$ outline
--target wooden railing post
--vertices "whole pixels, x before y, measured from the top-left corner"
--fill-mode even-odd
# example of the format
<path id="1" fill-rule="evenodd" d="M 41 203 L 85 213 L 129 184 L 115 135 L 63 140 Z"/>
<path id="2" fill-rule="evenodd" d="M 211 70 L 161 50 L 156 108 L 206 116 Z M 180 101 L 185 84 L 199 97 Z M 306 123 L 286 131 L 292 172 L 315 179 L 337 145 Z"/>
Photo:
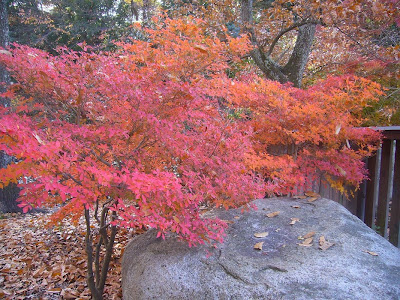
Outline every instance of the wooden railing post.
<path id="1" fill-rule="evenodd" d="M 400 140 L 396 140 L 396 153 L 395 157 L 394 170 L 393 185 L 392 202 L 390 219 L 389 228 L 390 233 L 389 237 L 389 241 L 396 246 L 400 248 L 400 237 L 399 233 L 400 227 Z"/>
<path id="2" fill-rule="evenodd" d="M 358 218 L 365 222 L 366 205 L 367 187 L 367 182 L 365 179 L 360 185 L 359 189 L 356 193 L 356 197 L 355 198 L 357 208 L 356 209 L 356 214 Z M 368 162 L 369 161 L 365 160 L 364 163 L 368 164 Z"/>
<path id="3" fill-rule="evenodd" d="M 372 228 L 374 226 L 375 222 L 376 205 L 378 185 L 379 185 L 380 161 L 380 150 L 376 155 L 368 159 L 368 168 L 369 172 L 370 180 L 367 181 L 366 194 L 365 213 L 365 217 L 364 221 L 366 225 Z"/>
<path id="4" fill-rule="evenodd" d="M 393 180 L 393 150 L 394 140 L 384 139 L 382 144 L 381 161 L 380 175 L 379 186 L 379 200 L 377 210 L 376 230 L 383 236 L 387 239 L 388 233 L 387 228 L 388 224 L 389 206 L 391 199 L 392 188 Z"/>

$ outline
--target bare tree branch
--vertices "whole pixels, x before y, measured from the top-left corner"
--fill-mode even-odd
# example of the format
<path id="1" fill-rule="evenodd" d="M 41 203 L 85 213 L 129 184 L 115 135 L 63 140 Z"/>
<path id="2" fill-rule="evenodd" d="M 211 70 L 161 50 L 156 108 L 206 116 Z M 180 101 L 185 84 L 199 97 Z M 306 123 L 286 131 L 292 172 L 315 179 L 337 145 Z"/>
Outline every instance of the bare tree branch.
<path id="1" fill-rule="evenodd" d="M 270 46 L 268 51 L 267 51 L 266 55 L 269 56 L 272 54 L 274 48 L 281 37 L 287 33 L 301 26 L 308 24 L 318 24 L 321 22 L 312 21 L 308 20 L 304 20 L 300 22 L 297 22 L 279 32 L 272 42 Z"/>

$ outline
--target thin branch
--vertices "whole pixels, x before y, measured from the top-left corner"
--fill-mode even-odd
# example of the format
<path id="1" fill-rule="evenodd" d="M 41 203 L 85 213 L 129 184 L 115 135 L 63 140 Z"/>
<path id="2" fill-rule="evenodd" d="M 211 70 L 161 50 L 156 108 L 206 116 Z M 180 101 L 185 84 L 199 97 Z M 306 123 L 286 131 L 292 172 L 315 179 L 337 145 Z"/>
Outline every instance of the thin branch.
<path id="1" fill-rule="evenodd" d="M 225 126 L 226 127 L 224 127 L 218 140 L 217 141 L 217 142 L 213 150 L 209 156 L 210 159 L 214 154 L 223 137 L 225 133 L 225 131 L 229 124 L 227 122 Z"/>
<path id="2" fill-rule="evenodd" d="M 100 221 L 98 217 L 99 200 L 97 197 L 96 202 L 96 203 L 94 215 L 97 222 L 100 223 Z"/>
<path id="3" fill-rule="evenodd" d="M 103 156 L 107 154 L 107 152 L 105 153 L 101 156 L 99 156 L 92 148 L 90 152 L 91 153 L 92 153 L 98 160 L 104 164 L 109 167 L 112 167 L 112 165 L 103 159 Z"/>
<path id="4" fill-rule="evenodd" d="M 320 24 L 320 22 L 307 20 L 304 20 L 300 22 L 297 22 L 286 28 L 280 31 L 276 37 L 275 37 L 270 46 L 268 51 L 267 51 L 266 55 L 269 56 L 272 54 L 273 50 L 280 38 L 288 32 L 294 29 L 307 24 Z"/>
<path id="5" fill-rule="evenodd" d="M 387 95 L 386 96 L 385 98 L 389 98 L 395 94 L 399 92 L 400 92 L 400 88 L 396 88 L 395 90 L 394 88 L 394 91 Z"/>
<path id="6" fill-rule="evenodd" d="M 334 28 L 335 28 L 341 33 L 351 40 L 355 43 L 362 49 L 366 50 L 366 53 L 374 57 L 378 60 L 382 62 L 386 62 L 383 58 L 378 56 L 375 51 L 367 49 L 365 49 L 369 46 L 366 46 L 362 45 L 359 41 L 348 33 L 347 33 L 338 26 L 340 25 L 334 24 Z"/>
<path id="7" fill-rule="evenodd" d="M 62 175 L 72 180 L 77 184 L 81 186 L 83 186 L 82 182 L 74 178 L 71 174 L 64 172 L 62 172 Z"/>
<path id="8" fill-rule="evenodd" d="M 100 220 L 101 221 L 100 226 L 99 232 L 101 236 L 103 239 L 104 244 L 106 245 L 108 242 L 107 230 L 108 224 L 106 224 L 106 222 L 108 211 L 108 207 L 104 207 L 103 205 L 103 207 Z"/>
<path id="9" fill-rule="evenodd" d="M 149 138 L 145 136 L 135 148 L 132 152 L 135 152 L 140 150 L 143 145 L 147 142 Z"/>
<path id="10" fill-rule="evenodd" d="M 290 49 L 291 48 L 288 48 L 284 50 L 276 60 L 277 63 L 279 63 Z"/>

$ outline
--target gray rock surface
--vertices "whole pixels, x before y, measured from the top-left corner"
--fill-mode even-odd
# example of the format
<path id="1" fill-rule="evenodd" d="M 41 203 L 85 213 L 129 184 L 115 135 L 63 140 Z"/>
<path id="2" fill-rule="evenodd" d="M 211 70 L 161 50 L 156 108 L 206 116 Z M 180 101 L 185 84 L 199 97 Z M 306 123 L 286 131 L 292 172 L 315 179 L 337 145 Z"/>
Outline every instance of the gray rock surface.
<path id="1" fill-rule="evenodd" d="M 296 200 L 285 198 L 273 198 L 253 201 L 259 209 L 241 213 L 241 209 L 215 212 L 221 219 L 232 221 L 226 232 L 225 242 L 214 249 L 204 246 L 190 248 L 184 243 L 172 238 L 164 240 L 156 238 L 156 231 L 150 231 L 143 235 L 136 237 L 127 247 L 124 254 L 122 266 L 123 300 L 156 299 L 324 299 L 400 299 L 400 251 L 354 216 L 339 204 L 327 199 L 320 199 L 310 204 L 305 200 Z M 315 235 L 311 247 L 298 246 L 304 241 L 297 238 L 313 231 Z M 336 245 L 324 251 L 318 248 L 320 235 Z M 255 238 L 254 233 L 269 232 L 265 238 Z M 254 250 L 254 244 L 264 241 L 262 250 Z M 268 218 L 266 213 L 280 211 L 279 216 Z M 294 225 L 290 225 L 291 217 L 300 219 Z M 374 256 L 365 251 L 378 254 Z"/>

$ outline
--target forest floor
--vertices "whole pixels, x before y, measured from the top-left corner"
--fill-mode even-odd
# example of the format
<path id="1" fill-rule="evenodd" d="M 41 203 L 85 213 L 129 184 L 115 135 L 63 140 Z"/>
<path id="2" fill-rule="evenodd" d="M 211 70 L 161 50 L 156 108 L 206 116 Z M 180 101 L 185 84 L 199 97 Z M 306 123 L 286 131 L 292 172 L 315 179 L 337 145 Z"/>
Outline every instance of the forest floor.
<path id="1" fill-rule="evenodd" d="M 86 283 L 86 255 L 84 247 L 86 229 L 83 220 L 76 225 L 69 224 L 50 228 L 46 225 L 50 217 L 50 213 L 38 213 L 36 214 L 1 214 L 0 221 L 0 299 L 90 299 L 90 293 Z M 121 265 L 123 250 L 132 236 L 132 232 L 127 230 L 120 231 L 116 239 L 113 257 L 110 266 L 105 289 L 105 299 L 122 299 L 121 280 Z"/>

